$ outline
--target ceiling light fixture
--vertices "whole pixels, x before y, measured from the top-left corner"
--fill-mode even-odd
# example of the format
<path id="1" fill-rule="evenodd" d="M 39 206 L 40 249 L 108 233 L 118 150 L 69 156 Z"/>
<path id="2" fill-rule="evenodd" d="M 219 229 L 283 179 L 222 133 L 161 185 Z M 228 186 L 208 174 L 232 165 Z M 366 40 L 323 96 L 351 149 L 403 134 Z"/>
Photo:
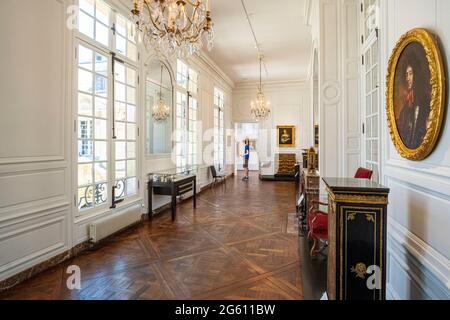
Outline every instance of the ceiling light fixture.
<path id="1" fill-rule="evenodd" d="M 209 52 L 214 47 L 214 37 L 213 23 L 211 18 L 210 3 L 211 0 L 134 0 L 133 10 L 131 12 L 132 18 L 141 34 L 141 39 L 147 47 L 151 47 L 158 53 L 166 57 L 172 56 L 176 53 L 181 57 L 187 58 L 189 56 L 195 54 L 199 54 L 205 41 Z"/>
<path id="2" fill-rule="evenodd" d="M 270 107 L 270 102 L 266 100 L 265 96 L 262 89 L 262 64 L 263 56 L 260 52 L 258 55 L 259 56 L 260 64 L 260 80 L 257 95 L 256 100 L 251 102 L 250 110 L 252 115 L 257 121 L 266 120 L 269 116 L 271 112 Z"/>

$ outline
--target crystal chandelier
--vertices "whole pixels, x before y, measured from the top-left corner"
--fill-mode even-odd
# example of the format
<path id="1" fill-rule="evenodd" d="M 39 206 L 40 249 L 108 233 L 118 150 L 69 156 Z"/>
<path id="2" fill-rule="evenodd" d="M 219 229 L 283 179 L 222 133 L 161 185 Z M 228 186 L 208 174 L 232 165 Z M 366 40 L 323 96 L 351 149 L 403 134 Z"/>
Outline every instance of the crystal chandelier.
<path id="1" fill-rule="evenodd" d="M 203 46 L 203 42 L 205 42 L 209 51 L 212 50 L 214 43 L 214 33 L 209 0 L 134 0 L 134 6 L 132 12 L 132 18 L 140 32 L 140 38 L 146 46 L 155 49 L 156 52 L 166 57 L 170 57 L 176 53 L 180 56 L 185 58 L 191 55 L 199 53 Z"/>
<path id="2" fill-rule="evenodd" d="M 163 98 L 162 90 L 163 72 L 163 66 L 161 63 L 161 78 L 160 87 L 159 98 L 157 103 L 153 108 L 153 110 L 152 115 L 154 120 L 158 122 L 163 122 L 167 120 L 170 116 L 170 109 L 166 104 Z"/>
<path id="3" fill-rule="evenodd" d="M 251 113 L 252 115 L 257 121 L 266 120 L 268 116 L 269 116 L 271 111 L 270 108 L 270 102 L 266 100 L 265 96 L 262 90 L 262 58 L 263 58 L 262 54 L 259 54 L 260 64 L 260 80 L 257 95 L 256 100 L 251 102 Z"/>

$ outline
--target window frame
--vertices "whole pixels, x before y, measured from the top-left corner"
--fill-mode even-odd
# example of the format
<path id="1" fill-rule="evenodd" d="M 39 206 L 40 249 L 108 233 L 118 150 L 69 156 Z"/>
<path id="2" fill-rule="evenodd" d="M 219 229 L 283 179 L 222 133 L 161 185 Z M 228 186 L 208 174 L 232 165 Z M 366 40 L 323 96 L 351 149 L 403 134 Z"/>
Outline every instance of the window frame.
<path id="1" fill-rule="evenodd" d="M 71 90 L 73 95 L 72 104 L 73 102 L 72 114 L 74 125 L 72 144 L 73 155 L 72 159 L 76 165 L 73 166 L 73 188 L 75 213 L 74 218 L 78 221 L 102 214 L 108 213 L 112 210 L 116 208 L 112 202 L 112 186 L 115 185 L 116 163 L 115 155 L 116 153 L 116 141 L 113 137 L 113 124 L 115 120 L 114 110 L 115 98 L 115 83 L 116 75 L 112 74 L 113 64 L 115 60 L 124 63 L 125 66 L 133 68 L 135 72 L 135 122 L 136 128 L 135 141 L 135 155 L 136 191 L 132 196 L 125 197 L 124 201 L 117 206 L 119 209 L 140 201 L 142 200 L 141 191 L 141 159 L 140 161 L 141 148 L 140 127 L 141 113 L 139 107 L 141 103 L 140 94 L 141 89 L 139 69 L 140 63 L 140 47 L 136 45 L 136 61 L 134 61 L 116 51 L 114 22 L 116 16 L 120 15 L 128 20 L 121 10 L 107 1 L 101 1 L 110 9 L 108 22 L 109 48 L 94 38 L 92 38 L 79 31 L 79 20 L 77 20 L 77 27 L 73 32 L 74 37 L 73 46 L 74 53 L 73 66 L 73 84 Z M 108 90 L 107 101 L 107 125 L 107 135 L 106 139 L 107 149 L 107 201 L 103 205 L 81 210 L 78 207 L 78 163 L 78 133 L 79 129 L 78 124 L 78 73 L 79 49 L 80 45 L 101 54 L 107 58 L 107 86 Z M 95 105 L 93 102 L 92 107 L 92 112 L 95 120 Z M 91 95 L 95 98 L 95 93 Z M 95 75 L 95 66 L 93 72 Z M 92 184 L 95 186 L 95 180 Z"/>
<path id="2" fill-rule="evenodd" d="M 214 166 L 218 167 L 219 171 L 225 168 L 225 95 L 224 91 L 215 86 L 214 88 L 214 92 L 213 107 L 214 111 L 213 115 L 214 121 Z M 217 117 L 215 116 L 217 112 Z"/>
<path id="3" fill-rule="evenodd" d="M 175 140 L 175 161 L 176 167 L 194 166 L 198 164 L 199 158 L 198 119 L 200 110 L 198 97 L 199 85 L 199 73 L 183 60 L 177 59 L 176 81 L 175 120 L 176 139 Z M 183 116 L 179 117 L 179 108 L 180 106 L 184 108 Z M 179 99 L 180 96 L 185 96 L 186 107 L 182 105 L 183 99 Z M 196 82 L 191 79 L 192 73 L 196 76 Z M 180 84 L 180 80 L 185 83 L 185 85 Z M 179 121 L 186 123 L 180 125 Z M 195 88 L 195 92 L 189 90 Z M 191 114 L 195 111 L 195 117 Z"/>
<path id="4" fill-rule="evenodd" d="M 379 24 L 370 30 L 367 27 L 367 21 L 373 17 L 367 14 L 368 7 L 366 7 L 367 2 L 372 5 L 379 6 L 378 0 L 361 0 L 360 25 L 362 39 L 360 49 L 362 62 L 361 79 L 361 119 L 363 126 L 362 138 L 361 159 L 363 166 L 375 171 L 372 180 L 380 181 L 382 176 L 381 157 L 381 117 L 382 113 L 381 98 L 381 50 L 379 32 Z M 370 95 L 371 112 L 368 114 L 368 98 Z M 374 97 L 376 97 L 377 105 L 375 112 L 373 107 Z M 373 49 L 375 45 L 377 57 L 373 58 Z M 374 75 L 377 81 L 377 86 L 373 88 Z M 368 66 L 367 56 L 370 56 L 370 69 Z M 371 158 L 368 159 L 368 153 L 370 148 Z M 370 85 L 367 79 L 367 75 L 370 75 Z M 374 143 L 377 143 L 376 149 L 372 147 Z M 372 158 L 375 154 L 376 150 L 377 159 Z M 373 131 L 377 133 L 376 136 L 372 136 Z"/>

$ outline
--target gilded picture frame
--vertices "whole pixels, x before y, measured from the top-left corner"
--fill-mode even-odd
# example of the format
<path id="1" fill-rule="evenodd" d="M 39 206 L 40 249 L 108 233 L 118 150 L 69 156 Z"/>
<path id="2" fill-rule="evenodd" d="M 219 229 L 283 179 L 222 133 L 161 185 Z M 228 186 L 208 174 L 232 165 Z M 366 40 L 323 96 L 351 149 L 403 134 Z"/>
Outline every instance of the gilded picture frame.
<path id="1" fill-rule="evenodd" d="M 295 148 L 295 126 L 277 126 L 278 138 L 278 147 L 283 148 Z"/>
<path id="2" fill-rule="evenodd" d="M 401 37 L 393 51 L 388 64 L 386 100 L 386 107 L 388 126 L 393 143 L 397 151 L 402 157 L 412 161 L 421 161 L 428 157 L 433 151 L 439 139 L 445 111 L 445 97 L 446 83 L 444 66 L 440 50 L 435 36 L 425 29 L 419 28 L 408 32 Z"/>

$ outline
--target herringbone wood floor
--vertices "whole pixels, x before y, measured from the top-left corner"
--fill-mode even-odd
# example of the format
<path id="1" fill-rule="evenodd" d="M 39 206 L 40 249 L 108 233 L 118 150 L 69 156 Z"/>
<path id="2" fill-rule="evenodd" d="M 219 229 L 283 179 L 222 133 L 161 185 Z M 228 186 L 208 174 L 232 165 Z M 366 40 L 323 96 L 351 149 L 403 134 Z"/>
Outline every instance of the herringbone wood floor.
<path id="1" fill-rule="evenodd" d="M 212 299 L 303 299 L 302 279 L 298 239 L 296 233 L 287 233 L 294 228 L 287 223 L 295 223 L 291 216 L 295 213 L 294 184 L 287 182 L 260 182 L 255 175 L 249 182 L 242 182 L 238 177 L 228 181 L 227 191 L 221 185 L 201 195 L 198 200 L 198 208 L 193 210 L 191 201 L 180 204 L 177 222 L 171 222 L 170 212 L 164 212 L 152 220 L 112 237 L 94 251 L 86 252 L 79 256 L 39 275 L 0 295 L 0 299 Z M 82 274 L 82 289 L 71 291 L 66 288 L 67 268 L 70 264 L 80 266 Z"/>

